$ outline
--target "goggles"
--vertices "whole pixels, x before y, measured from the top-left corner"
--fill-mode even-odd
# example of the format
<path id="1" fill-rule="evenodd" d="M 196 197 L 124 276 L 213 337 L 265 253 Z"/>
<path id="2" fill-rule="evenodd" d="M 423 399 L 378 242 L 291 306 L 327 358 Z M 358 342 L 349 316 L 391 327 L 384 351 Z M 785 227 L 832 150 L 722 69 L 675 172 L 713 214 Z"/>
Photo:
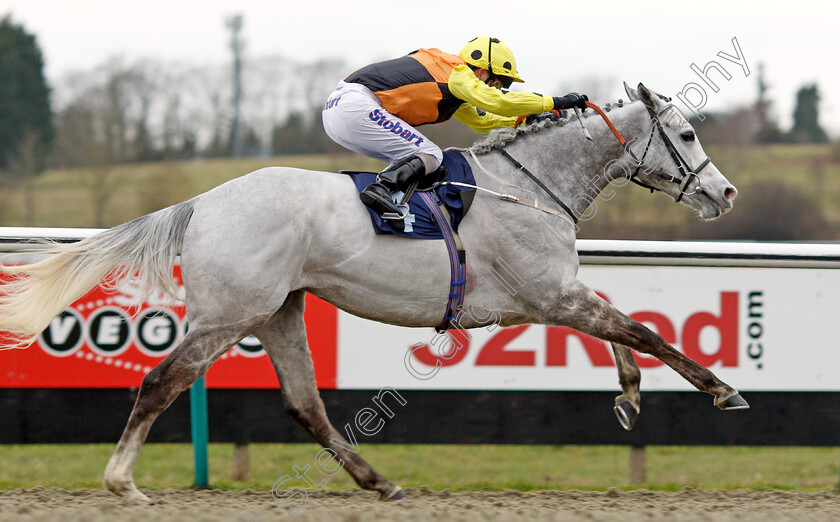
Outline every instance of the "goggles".
<path id="1" fill-rule="evenodd" d="M 487 84 L 492 87 L 508 89 L 512 84 L 514 80 L 513 78 L 504 76 L 498 76 L 491 73 L 491 77 L 487 79 Z"/>

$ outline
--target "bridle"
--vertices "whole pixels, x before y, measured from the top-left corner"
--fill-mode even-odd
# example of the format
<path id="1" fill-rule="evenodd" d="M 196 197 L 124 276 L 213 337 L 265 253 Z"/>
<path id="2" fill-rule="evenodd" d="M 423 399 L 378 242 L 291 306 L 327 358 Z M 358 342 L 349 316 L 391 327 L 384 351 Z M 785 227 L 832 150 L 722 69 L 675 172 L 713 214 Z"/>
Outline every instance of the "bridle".
<path id="1" fill-rule="evenodd" d="M 637 179 L 640 169 L 644 167 L 646 173 L 653 173 L 669 182 L 676 183 L 679 188 L 679 196 L 674 197 L 675 202 L 680 202 L 683 196 L 695 194 L 700 188 L 698 173 L 712 161 L 707 157 L 696 169 L 692 169 L 688 163 L 680 154 L 673 143 L 664 131 L 660 119 L 669 109 L 676 109 L 672 103 L 668 103 L 659 113 L 655 113 L 650 107 L 646 107 L 651 118 L 651 128 L 648 141 L 641 158 L 635 155 L 629 145 L 625 145 L 625 150 L 635 162 L 635 170 L 629 179 L 636 184 L 651 190 L 651 192 L 661 190 Z M 644 160 L 650 148 L 654 134 L 657 130 L 671 157 L 679 173 L 679 177 L 645 165 Z M 697 184 L 693 192 L 686 192 L 693 180 L 697 180 Z M 607 119 L 606 115 L 601 112 L 602 116 Z"/>
<path id="2" fill-rule="evenodd" d="M 667 111 L 675 107 L 668 98 L 662 98 L 669 102 L 659 113 L 646 106 L 648 112 L 651 118 L 651 129 L 645 149 L 640 159 L 630 148 L 629 144 L 616 128 L 603 110 L 592 102 L 586 101 L 587 107 L 596 111 L 604 120 L 619 142 L 635 163 L 635 169 L 629 178 L 631 182 L 651 190 L 651 192 L 662 190 L 638 179 L 638 173 L 644 167 L 646 173 L 653 173 L 670 182 L 678 184 L 680 194 L 674 198 L 675 202 L 680 202 L 683 196 L 696 194 L 700 189 L 698 173 L 712 161 L 707 156 L 696 169 L 692 169 L 688 163 L 681 155 L 663 129 L 660 119 Z M 652 143 L 653 137 L 657 130 L 671 157 L 680 175 L 672 175 L 643 164 Z M 497 150 L 518 169 L 531 179 L 558 204 L 562 207 L 567 214 L 577 223 L 578 219 L 568 206 L 519 162 L 503 149 Z M 686 192 L 692 181 L 697 179 L 697 184 L 692 192 Z M 518 127 L 526 116 L 519 116 L 514 127 Z M 551 111 L 558 115 L 559 111 Z"/>

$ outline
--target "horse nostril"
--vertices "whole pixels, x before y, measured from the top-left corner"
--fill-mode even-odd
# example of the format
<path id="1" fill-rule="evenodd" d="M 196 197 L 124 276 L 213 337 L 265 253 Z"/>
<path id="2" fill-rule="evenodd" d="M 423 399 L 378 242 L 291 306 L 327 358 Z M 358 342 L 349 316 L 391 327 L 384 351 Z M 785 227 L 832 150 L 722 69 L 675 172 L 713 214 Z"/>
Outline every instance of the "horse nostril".
<path id="1" fill-rule="evenodd" d="M 736 188 L 731 186 L 725 189 L 724 194 L 724 198 L 728 201 L 732 202 L 737 196 L 738 192 Z"/>

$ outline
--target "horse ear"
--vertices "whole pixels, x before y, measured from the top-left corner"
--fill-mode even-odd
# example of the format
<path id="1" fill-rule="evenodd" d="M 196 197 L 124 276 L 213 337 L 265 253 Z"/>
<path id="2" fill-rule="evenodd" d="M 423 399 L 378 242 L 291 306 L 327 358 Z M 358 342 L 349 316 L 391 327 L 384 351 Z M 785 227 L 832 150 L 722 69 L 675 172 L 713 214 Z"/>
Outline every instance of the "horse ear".
<path id="1" fill-rule="evenodd" d="M 627 82 L 623 82 L 624 88 L 630 102 L 632 102 L 638 100 L 639 98 L 638 92 L 627 84 Z"/>
<path id="2" fill-rule="evenodd" d="M 652 92 L 641 83 L 639 83 L 638 88 L 638 97 L 646 106 L 652 110 L 657 111 L 660 101 L 657 95 Z"/>

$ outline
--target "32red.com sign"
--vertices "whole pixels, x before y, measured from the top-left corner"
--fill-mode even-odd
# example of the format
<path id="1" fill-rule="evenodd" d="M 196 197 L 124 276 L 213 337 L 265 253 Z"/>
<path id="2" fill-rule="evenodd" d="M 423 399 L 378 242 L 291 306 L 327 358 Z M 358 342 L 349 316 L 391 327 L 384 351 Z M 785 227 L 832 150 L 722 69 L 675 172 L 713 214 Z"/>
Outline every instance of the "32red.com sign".
<path id="1" fill-rule="evenodd" d="M 715 372 L 721 379 L 742 391 L 840 391 L 840 378 L 836 377 L 840 361 L 834 329 L 840 302 L 840 270 L 769 268 L 616 266 L 582 266 L 578 277 L 620 310 L 652 329 L 679 351 Z M 338 387 L 343 388 L 374 389 L 389 386 L 402 389 L 618 390 L 618 379 L 612 347 L 606 342 L 563 327 L 532 325 L 481 328 L 439 336 L 425 330 L 397 328 L 342 314 L 339 318 Z M 636 359 L 642 370 L 642 389 L 650 391 L 693 390 L 692 386 L 660 360 L 636 353 Z M 405 351 L 418 347 L 408 359 Z M 487 316 L 486 311 L 478 310 L 478 316 Z"/>

